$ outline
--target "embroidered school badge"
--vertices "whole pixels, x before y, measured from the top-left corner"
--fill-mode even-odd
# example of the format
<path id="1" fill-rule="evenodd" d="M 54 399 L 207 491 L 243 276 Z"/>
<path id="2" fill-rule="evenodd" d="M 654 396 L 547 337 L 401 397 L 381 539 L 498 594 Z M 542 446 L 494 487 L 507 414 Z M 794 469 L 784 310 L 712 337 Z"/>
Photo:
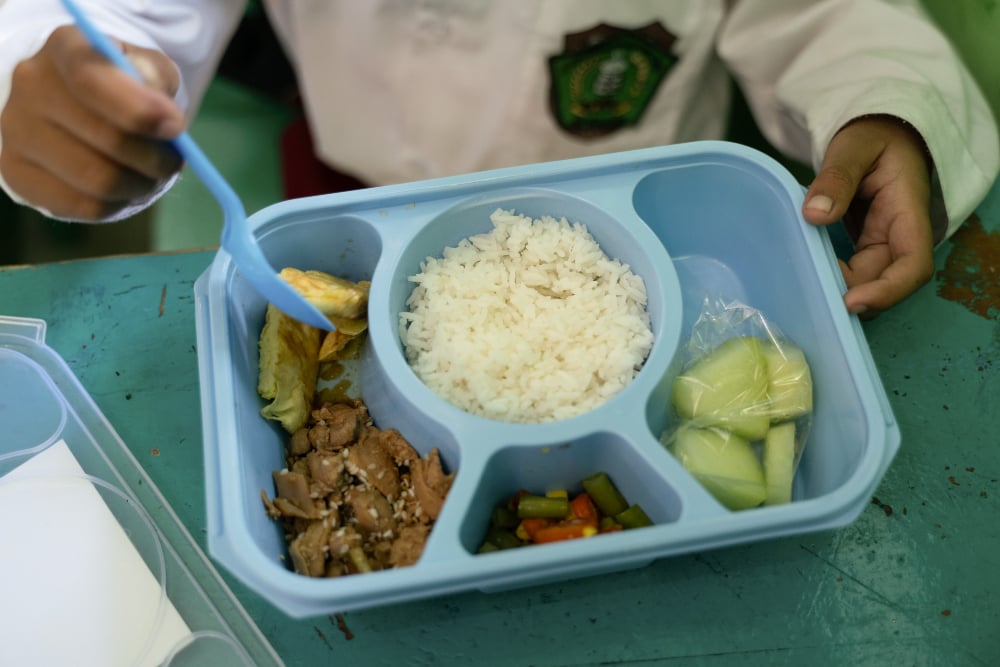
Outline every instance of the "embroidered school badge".
<path id="1" fill-rule="evenodd" d="M 578 136 L 589 137 L 606 135 L 622 127 L 636 125 L 645 111 L 655 92 L 678 58 L 669 50 L 676 38 L 657 22 L 638 29 L 629 29 L 600 24 L 590 30 L 565 35 L 563 53 L 549 57 L 551 110 L 558 124 L 565 130 Z"/>

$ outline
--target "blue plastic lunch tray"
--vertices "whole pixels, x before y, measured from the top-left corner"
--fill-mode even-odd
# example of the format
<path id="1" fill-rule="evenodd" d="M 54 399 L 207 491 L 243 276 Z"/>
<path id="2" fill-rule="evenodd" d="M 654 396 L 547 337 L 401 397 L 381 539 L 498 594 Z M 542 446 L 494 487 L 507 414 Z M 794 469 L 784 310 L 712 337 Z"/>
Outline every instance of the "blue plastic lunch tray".
<path id="1" fill-rule="evenodd" d="M 196 283 L 198 352 L 201 383 L 210 553 L 248 586 L 293 617 L 320 615 L 469 590 L 491 591 L 637 567 L 666 556 L 830 528 L 850 523 L 868 502 L 899 446 L 900 435 L 860 326 L 841 304 L 844 287 L 828 235 L 800 218 L 803 189 L 783 167 L 758 151 L 725 142 L 695 142 L 287 201 L 257 212 L 249 221 L 271 265 L 321 270 L 353 280 L 370 279 L 369 334 L 353 382 L 378 427 L 396 427 L 422 454 L 436 446 L 456 479 L 419 562 L 409 567 L 330 579 L 300 577 L 287 567 L 281 526 L 266 516 L 259 494 L 273 495 L 272 471 L 284 468 L 285 432 L 259 415 L 263 402 L 257 395 L 257 343 L 266 305 L 223 250 Z M 546 424 L 505 424 L 464 413 L 428 390 L 407 365 L 398 336 L 398 321 L 421 261 L 468 236 L 490 230 L 489 214 L 499 207 L 535 217 L 547 215 L 585 224 L 608 255 L 629 264 L 646 282 L 655 344 L 641 372 L 619 395 L 585 415 Z M 711 497 L 657 441 L 670 420 L 667 399 L 679 351 L 704 296 L 738 299 L 760 310 L 805 351 L 813 372 L 815 409 L 790 504 L 731 513 Z M 631 502 L 641 504 L 656 526 L 585 539 L 477 555 L 494 504 L 520 489 L 578 488 L 581 478 L 603 469 Z"/>

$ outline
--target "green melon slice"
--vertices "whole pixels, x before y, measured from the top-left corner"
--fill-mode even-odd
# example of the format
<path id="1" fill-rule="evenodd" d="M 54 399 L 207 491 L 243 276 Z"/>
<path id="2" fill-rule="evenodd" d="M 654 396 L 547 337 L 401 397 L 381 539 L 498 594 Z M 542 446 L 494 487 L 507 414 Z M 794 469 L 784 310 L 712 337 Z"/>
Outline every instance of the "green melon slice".
<path id="1" fill-rule="evenodd" d="M 763 466 L 766 485 L 766 496 L 763 504 L 770 505 L 784 504 L 791 501 L 794 474 L 795 452 L 795 424 L 790 422 L 775 425 L 771 427 L 764 441 L 762 452 Z"/>
<path id="2" fill-rule="evenodd" d="M 694 421 L 698 426 L 718 426 L 752 441 L 763 439 L 771 422 L 767 399 L 769 380 L 767 361 L 760 340 L 749 336 L 728 339 L 696 362 L 676 378 L 672 386 L 671 401 L 680 418 Z"/>
<path id="3" fill-rule="evenodd" d="M 768 386 L 767 393 L 770 404 L 769 408 L 772 421 L 779 422 L 793 419 L 811 412 L 813 407 L 813 386 L 810 369 L 802 350 L 796 346 L 783 341 L 780 346 L 770 341 L 764 341 L 761 346 L 768 370 Z"/>
<path id="4" fill-rule="evenodd" d="M 675 435 L 671 448 L 672 453 L 692 476 L 723 505 L 731 510 L 740 510 L 759 506 L 767 495 L 764 472 L 753 449 L 746 439 L 725 430 L 712 428 L 706 429 L 682 427 Z"/>

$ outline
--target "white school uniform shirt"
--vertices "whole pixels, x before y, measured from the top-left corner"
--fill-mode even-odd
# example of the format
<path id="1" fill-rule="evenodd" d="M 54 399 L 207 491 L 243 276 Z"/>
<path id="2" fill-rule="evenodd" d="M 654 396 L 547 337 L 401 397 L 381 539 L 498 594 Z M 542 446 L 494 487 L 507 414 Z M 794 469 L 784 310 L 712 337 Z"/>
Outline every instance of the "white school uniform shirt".
<path id="1" fill-rule="evenodd" d="M 784 154 L 818 168 L 830 139 L 848 120 L 869 114 L 892 114 L 912 124 L 923 136 L 935 166 L 935 193 L 941 214 L 935 225 L 952 233 L 973 210 L 994 182 L 1000 160 L 996 124 L 986 100 L 946 39 L 910 0 L 539 0 L 528 2 L 477 0 L 264 0 L 264 5 L 296 71 L 317 154 L 330 165 L 376 185 L 723 136 L 730 106 L 729 73 L 739 82 L 764 136 Z M 180 67 L 182 83 L 177 101 L 194 114 L 222 53 L 245 9 L 243 0 L 77 0 L 105 32 L 121 40 L 166 52 Z M 603 62 L 611 75 L 636 77 L 643 60 L 658 65 L 659 82 L 648 93 L 639 115 L 612 127 L 576 127 L 560 120 L 581 80 L 597 86 L 593 64 Z M 0 106 L 6 102 L 13 65 L 37 51 L 54 28 L 70 21 L 56 0 L 0 0 Z M 611 48 L 595 61 L 586 61 L 588 45 L 609 30 L 624 42 L 617 63 Z M 634 35 L 653 24 L 656 37 L 633 51 Z M 552 95 L 554 86 L 570 96 Z"/>

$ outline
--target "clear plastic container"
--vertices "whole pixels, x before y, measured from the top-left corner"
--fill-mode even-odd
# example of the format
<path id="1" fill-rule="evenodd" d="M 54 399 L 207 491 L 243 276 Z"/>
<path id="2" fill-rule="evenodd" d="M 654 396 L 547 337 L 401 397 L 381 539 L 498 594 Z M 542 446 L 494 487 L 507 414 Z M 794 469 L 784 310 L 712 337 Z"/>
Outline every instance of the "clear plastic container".
<path id="1" fill-rule="evenodd" d="M 370 279 L 369 335 L 353 387 L 368 405 L 377 426 L 398 428 L 422 454 L 438 446 L 446 466 L 458 474 L 419 562 L 411 567 L 332 579 L 311 579 L 287 568 L 281 527 L 265 515 L 259 493 L 273 493 L 272 471 L 283 468 L 286 434 L 258 414 L 263 403 L 256 393 L 257 342 L 266 306 L 222 251 L 196 283 L 198 349 L 202 398 L 210 553 L 250 587 L 292 616 L 317 615 L 472 589 L 496 590 L 636 567 L 665 556 L 829 528 L 851 522 L 867 503 L 899 446 L 899 433 L 857 319 L 848 315 L 841 301 L 844 288 L 827 232 L 805 224 L 800 215 L 803 189 L 779 164 L 757 151 L 724 142 L 698 142 L 282 202 L 257 213 L 249 221 L 272 265 L 322 270 L 353 280 Z M 655 343 L 640 373 L 620 394 L 588 413 L 567 420 L 535 425 L 501 423 L 464 413 L 425 388 L 405 362 L 397 322 L 421 260 L 470 235 L 489 229 L 489 214 L 498 207 L 534 216 L 546 214 L 586 224 L 607 254 L 629 264 L 646 282 Z M 705 295 L 739 299 L 760 310 L 803 349 L 812 367 L 816 404 L 809 441 L 796 475 L 794 503 L 731 513 L 714 500 L 657 441 L 669 421 L 668 396 L 678 350 Z M 577 487 L 581 478 L 600 470 L 607 472 L 627 497 L 644 508 L 656 526 L 589 539 L 477 555 L 494 504 L 521 488 Z"/>
<path id="2" fill-rule="evenodd" d="M 0 508 L 0 529 L 6 566 L 16 563 L 22 568 L 2 578 L 4 606 L 0 614 L 0 664 L 148 665 L 282 665 L 281 661 L 98 408 L 57 353 L 45 345 L 45 321 L 0 316 Z"/>

